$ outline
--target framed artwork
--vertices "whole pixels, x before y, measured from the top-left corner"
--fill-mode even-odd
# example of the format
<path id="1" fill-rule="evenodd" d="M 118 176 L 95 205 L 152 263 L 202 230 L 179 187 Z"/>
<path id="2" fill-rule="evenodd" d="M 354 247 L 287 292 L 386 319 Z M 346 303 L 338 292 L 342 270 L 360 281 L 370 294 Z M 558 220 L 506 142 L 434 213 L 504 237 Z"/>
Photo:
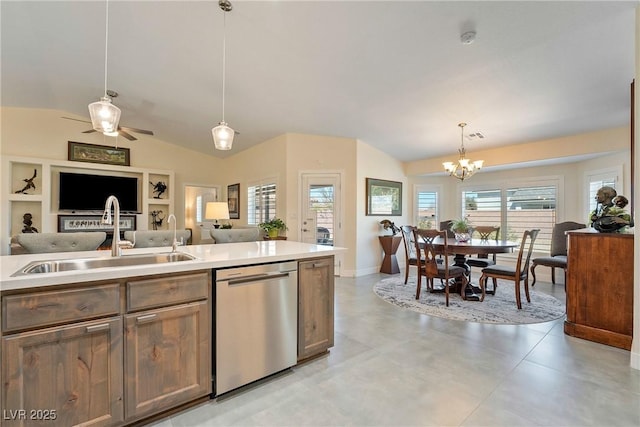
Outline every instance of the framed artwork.
<path id="1" fill-rule="evenodd" d="M 237 184 L 229 185 L 227 191 L 228 206 L 229 210 L 229 215 L 230 219 L 239 219 L 240 217 L 239 195 L 240 183 Z"/>
<path id="2" fill-rule="evenodd" d="M 102 215 L 58 215 L 58 232 L 99 231 L 109 232 L 113 230 L 113 225 L 101 224 Z M 132 231 L 136 230 L 136 215 L 120 215 L 120 231 Z"/>
<path id="3" fill-rule="evenodd" d="M 68 160 L 73 161 L 107 164 L 125 166 L 130 166 L 130 150 L 127 148 L 116 147 L 97 145 L 71 141 L 68 141 Z"/>
<path id="4" fill-rule="evenodd" d="M 370 178 L 366 178 L 366 215 L 373 216 L 398 216 L 402 215 L 402 182 L 390 181 Z"/>

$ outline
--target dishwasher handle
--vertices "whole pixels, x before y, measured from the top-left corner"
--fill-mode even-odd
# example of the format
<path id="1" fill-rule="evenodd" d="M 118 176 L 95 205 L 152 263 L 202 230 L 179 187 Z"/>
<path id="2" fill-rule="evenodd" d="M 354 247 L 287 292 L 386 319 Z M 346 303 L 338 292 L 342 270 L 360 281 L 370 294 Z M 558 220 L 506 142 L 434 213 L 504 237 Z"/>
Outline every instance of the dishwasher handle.
<path id="1" fill-rule="evenodd" d="M 284 277 L 289 277 L 290 273 L 288 272 L 275 272 L 273 273 L 264 273 L 233 278 L 227 279 L 228 285 L 231 286 L 250 282 L 263 281 L 283 278 Z"/>

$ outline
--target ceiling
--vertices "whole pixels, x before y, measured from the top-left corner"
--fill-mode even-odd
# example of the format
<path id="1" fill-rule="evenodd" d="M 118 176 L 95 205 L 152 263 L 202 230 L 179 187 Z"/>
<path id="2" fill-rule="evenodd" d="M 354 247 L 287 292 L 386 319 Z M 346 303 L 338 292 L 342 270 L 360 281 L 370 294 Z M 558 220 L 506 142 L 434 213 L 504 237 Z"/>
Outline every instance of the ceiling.
<path id="1" fill-rule="evenodd" d="M 120 125 L 153 130 L 158 139 L 223 158 L 287 132 L 356 138 L 404 162 L 455 154 L 460 144 L 459 121 L 468 123 L 464 133 L 480 132 L 486 137 L 464 140 L 471 159 L 472 151 L 628 125 L 629 121 L 629 85 L 634 76 L 635 1 L 505 1 L 371 1 L 232 1 L 234 10 L 226 15 L 226 88 L 225 121 L 239 133 L 230 152 L 214 151 L 210 129 L 222 120 L 222 61 L 223 13 L 215 1 L 109 1 L 108 88 L 120 94 L 113 102 L 123 110 Z M 5 1 L 0 2 L 1 26 L 1 101 L 3 106 L 59 109 L 88 119 L 87 105 L 104 94 L 105 1 Z M 462 44 L 461 33 L 476 31 L 475 43 Z M 80 132 L 89 128 L 82 122 L 68 122 Z M 135 134 L 140 140 L 149 136 Z"/>

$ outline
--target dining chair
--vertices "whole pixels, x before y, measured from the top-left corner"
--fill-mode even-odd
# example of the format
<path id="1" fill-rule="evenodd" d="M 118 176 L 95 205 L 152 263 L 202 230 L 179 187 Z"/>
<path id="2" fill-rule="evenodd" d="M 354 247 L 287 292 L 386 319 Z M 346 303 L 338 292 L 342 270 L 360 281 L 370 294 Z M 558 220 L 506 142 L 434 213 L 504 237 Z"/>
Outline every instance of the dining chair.
<path id="1" fill-rule="evenodd" d="M 539 229 L 524 230 L 522 238 L 515 268 L 513 266 L 501 265 L 496 264 L 483 269 L 479 284 L 482 292 L 480 301 L 484 300 L 486 292 L 486 283 L 488 278 L 508 280 L 514 282 L 516 303 L 518 310 L 522 308 L 520 288 L 520 284 L 523 283 L 527 302 L 531 302 L 528 285 L 528 271 L 534 243 L 540 231 Z M 495 293 L 497 289 L 497 281 L 494 281 L 494 288 L 493 292 Z"/>
<path id="2" fill-rule="evenodd" d="M 566 287 L 567 253 L 567 240 L 566 231 L 586 228 L 585 224 L 569 221 L 555 224 L 552 230 L 550 252 L 549 256 L 535 258 L 532 260 L 531 273 L 533 278 L 531 286 L 534 286 L 536 281 L 535 268 L 539 265 L 551 268 L 551 274 L 552 284 L 556 284 L 555 275 L 555 268 L 562 268 L 564 271 L 564 282 Z"/>
<path id="3" fill-rule="evenodd" d="M 476 256 L 472 256 L 467 259 L 467 263 L 470 267 L 485 268 L 496 264 L 496 253 L 493 253 L 491 257 L 487 254 L 477 254 Z M 482 241 L 494 240 L 497 242 L 499 238 L 500 226 L 475 226 L 474 231 Z M 494 279 L 494 289 L 495 287 L 495 283 L 496 279 Z"/>
<path id="4" fill-rule="evenodd" d="M 453 238 L 455 237 L 455 233 L 451 230 L 451 225 L 453 221 L 454 220 L 444 220 L 446 221 L 441 221 L 439 224 L 439 230 L 447 232 L 446 233 L 447 237 Z"/>
<path id="5" fill-rule="evenodd" d="M 413 230 L 417 264 L 418 268 L 416 299 L 419 299 L 421 289 L 422 277 L 426 278 L 427 291 L 434 292 L 434 279 L 440 279 L 444 286 L 446 306 L 449 306 L 449 287 L 455 284 L 455 280 L 452 284 L 451 279 L 456 279 L 461 282 L 461 297 L 468 282 L 465 269 L 461 267 L 449 264 L 447 237 L 447 232 L 430 229 L 422 229 L 414 228 Z M 437 250 L 434 244 L 434 240 L 439 238 L 444 242 L 443 249 Z M 441 262 L 437 257 L 440 253 L 444 255 Z"/>
<path id="6" fill-rule="evenodd" d="M 413 228 L 414 230 L 415 226 L 405 225 L 400 227 L 403 239 L 404 246 L 405 252 L 405 278 L 404 283 L 406 284 L 408 281 L 410 266 L 417 266 L 417 262 L 416 247 L 414 241 Z"/>

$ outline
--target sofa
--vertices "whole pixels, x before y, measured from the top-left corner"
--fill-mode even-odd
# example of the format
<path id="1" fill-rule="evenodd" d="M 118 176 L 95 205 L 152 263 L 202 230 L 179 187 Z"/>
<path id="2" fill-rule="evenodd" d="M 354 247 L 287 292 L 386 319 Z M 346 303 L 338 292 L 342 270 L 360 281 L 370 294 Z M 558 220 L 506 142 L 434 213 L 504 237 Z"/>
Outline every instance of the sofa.
<path id="1" fill-rule="evenodd" d="M 133 243 L 135 248 L 140 248 L 172 246 L 173 242 L 174 234 L 172 230 L 138 230 L 134 231 L 124 231 L 124 239 Z M 191 244 L 191 229 L 185 229 L 183 230 L 176 230 L 176 238 L 179 245 Z"/>
<path id="2" fill-rule="evenodd" d="M 12 254 L 27 253 L 47 253 L 97 250 L 106 239 L 106 232 L 74 232 L 72 233 L 25 233 L 16 235 L 12 240 L 18 247 L 12 247 Z"/>
<path id="3" fill-rule="evenodd" d="M 263 234 L 262 230 L 256 227 L 249 227 L 245 228 L 237 228 L 225 229 L 219 228 L 210 230 L 210 234 L 216 244 L 224 243 L 246 242 L 263 240 Z"/>

